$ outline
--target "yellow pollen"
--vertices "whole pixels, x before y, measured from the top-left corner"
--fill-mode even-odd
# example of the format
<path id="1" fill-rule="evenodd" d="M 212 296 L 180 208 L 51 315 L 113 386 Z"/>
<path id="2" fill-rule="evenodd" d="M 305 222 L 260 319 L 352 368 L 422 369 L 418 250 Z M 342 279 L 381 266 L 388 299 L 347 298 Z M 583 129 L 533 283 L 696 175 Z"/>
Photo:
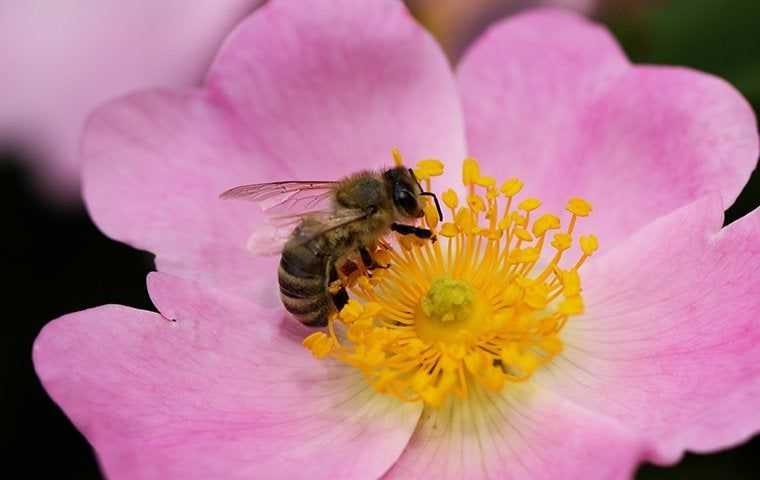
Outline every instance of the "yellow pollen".
<path id="1" fill-rule="evenodd" d="M 409 402 L 421 402 L 435 408 L 452 399 L 466 399 L 474 387 L 498 391 L 531 378 L 535 371 L 553 360 L 564 349 L 560 333 L 569 318 L 584 313 L 579 267 L 600 247 L 595 235 L 574 236 L 578 218 L 591 214 L 591 204 L 577 196 L 568 200 L 565 227 L 559 215 L 540 212 L 541 202 L 538 198 L 515 199 L 524 182 L 512 177 L 498 187 L 495 178 L 482 175 L 478 161 L 467 157 L 462 168 L 466 202 L 461 206 L 458 194 L 451 188 L 440 193 L 445 219 L 440 222 L 433 202 L 424 203 L 424 226 L 431 229 L 437 241 L 425 240 L 409 235 L 383 240 L 374 255 L 378 264 L 391 266 L 344 282 L 352 297 L 343 309 L 328 320 L 328 330 L 312 333 L 303 342 L 316 358 L 337 360 L 359 369 L 373 389 Z M 429 189 L 432 178 L 443 174 L 443 162 L 427 158 L 416 163 L 415 174 Z M 570 262 L 562 258 L 576 243 L 581 256 Z M 395 148 L 392 153 L 397 165 L 401 165 L 401 155 Z"/>

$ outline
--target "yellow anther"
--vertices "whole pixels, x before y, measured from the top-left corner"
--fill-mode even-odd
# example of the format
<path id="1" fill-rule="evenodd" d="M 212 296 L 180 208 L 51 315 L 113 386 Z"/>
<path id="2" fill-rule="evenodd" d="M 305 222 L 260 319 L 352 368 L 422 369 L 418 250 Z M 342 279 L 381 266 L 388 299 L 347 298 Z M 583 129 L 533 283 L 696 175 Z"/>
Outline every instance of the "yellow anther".
<path id="1" fill-rule="evenodd" d="M 464 359 L 468 351 L 466 347 L 462 344 L 453 344 L 448 346 L 444 346 L 443 349 L 447 355 L 451 357 L 451 359 L 458 361 Z M 453 362 L 452 367 L 454 368 L 458 366 L 458 362 Z"/>
<path id="2" fill-rule="evenodd" d="M 521 227 L 517 227 L 519 228 L 515 228 L 514 233 L 519 239 L 525 241 L 529 241 L 533 240 L 533 238 L 528 231 Z"/>
<path id="3" fill-rule="evenodd" d="M 439 407 L 442 403 L 444 396 L 444 392 L 434 387 L 429 387 L 424 389 L 419 392 L 420 397 L 425 401 L 425 403 L 435 408 Z"/>
<path id="4" fill-rule="evenodd" d="M 525 304 L 536 310 L 540 310 L 546 307 L 548 302 L 546 294 L 542 289 L 533 287 L 526 290 L 525 295 L 523 300 Z"/>
<path id="5" fill-rule="evenodd" d="M 494 177 L 487 176 L 479 176 L 475 179 L 475 183 L 480 186 L 486 188 L 494 186 L 496 182 Z"/>
<path id="6" fill-rule="evenodd" d="M 366 367 L 376 367 L 382 364 L 386 357 L 385 353 L 382 350 L 375 348 L 369 350 L 363 355 L 362 359 L 365 363 Z"/>
<path id="7" fill-rule="evenodd" d="M 545 337 L 539 341 L 539 345 L 543 350 L 552 355 L 555 355 L 562 351 L 563 347 L 563 342 L 555 335 Z"/>
<path id="8" fill-rule="evenodd" d="M 517 194 L 522 190 L 523 186 L 523 182 L 516 177 L 512 177 L 504 182 L 501 187 L 501 192 L 507 197 L 512 197 Z"/>
<path id="9" fill-rule="evenodd" d="M 502 296 L 502 302 L 507 306 L 512 306 L 516 304 L 522 300 L 523 293 L 523 289 L 515 283 L 510 283 L 503 293 Z"/>
<path id="10" fill-rule="evenodd" d="M 400 152 L 398 148 L 393 148 L 391 152 L 393 157 L 395 166 L 399 167 L 403 166 L 403 160 Z"/>
<path id="11" fill-rule="evenodd" d="M 452 189 L 447 189 L 442 195 L 442 200 L 446 206 L 453 210 L 457 208 L 458 204 L 458 197 L 456 192 Z"/>
<path id="12" fill-rule="evenodd" d="M 481 213 L 481 212 L 485 211 L 485 204 L 482 198 L 478 195 L 472 194 L 474 195 L 469 195 L 467 199 L 470 209 L 477 214 Z"/>
<path id="13" fill-rule="evenodd" d="M 464 160 L 462 170 L 463 171 L 462 176 L 464 185 L 468 186 L 474 184 L 480 176 L 480 170 L 478 162 L 473 158 L 469 157 Z"/>
<path id="14" fill-rule="evenodd" d="M 358 276 L 356 283 L 362 288 L 368 289 L 372 288 L 372 284 L 369 278 L 363 275 L 359 277 Z"/>
<path id="15" fill-rule="evenodd" d="M 439 365 L 444 372 L 450 372 L 456 369 L 458 363 L 455 359 L 445 353 L 440 360 Z"/>
<path id="16" fill-rule="evenodd" d="M 539 363 L 538 359 L 534 353 L 530 352 L 526 352 L 516 358 L 513 364 L 516 367 L 524 374 L 530 374 L 538 367 Z"/>
<path id="17" fill-rule="evenodd" d="M 493 205 L 489 205 L 489 207 L 487 210 L 486 214 L 486 218 L 489 220 L 493 220 L 497 219 L 498 215 L 498 210 Z"/>
<path id="18" fill-rule="evenodd" d="M 499 367 L 490 366 L 484 369 L 478 377 L 478 378 L 485 387 L 493 391 L 500 391 L 504 387 L 505 379 L 503 372 Z"/>
<path id="19" fill-rule="evenodd" d="M 363 305 L 357 301 L 352 299 L 341 309 L 340 314 L 340 318 L 345 322 L 350 324 L 357 320 L 361 315 L 363 311 Z"/>
<path id="20" fill-rule="evenodd" d="M 436 206 L 431 202 L 427 202 L 424 208 L 425 219 L 429 229 L 435 230 L 439 220 L 438 212 Z"/>
<path id="21" fill-rule="evenodd" d="M 491 240 L 497 240 L 501 237 L 502 231 L 497 229 L 490 229 L 483 232 L 483 235 L 487 238 Z"/>
<path id="22" fill-rule="evenodd" d="M 464 362 L 465 366 L 469 372 L 475 375 L 479 374 L 487 365 L 488 359 L 484 353 L 480 350 L 474 350 L 467 354 L 464 358 Z"/>
<path id="23" fill-rule="evenodd" d="M 523 227 L 527 226 L 527 218 L 524 216 L 515 211 L 511 213 L 511 221 L 516 225 L 523 226 Z"/>
<path id="24" fill-rule="evenodd" d="M 532 211 L 540 207 L 541 203 L 540 199 L 534 198 L 529 198 L 522 201 L 517 207 L 527 212 Z"/>
<path id="25" fill-rule="evenodd" d="M 561 282 L 563 286 L 563 290 L 564 294 L 568 297 L 578 295 L 581 290 L 580 277 L 577 270 L 573 270 L 565 271 L 560 270 L 559 277 Z"/>
<path id="26" fill-rule="evenodd" d="M 577 216 L 582 217 L 588 216 L 591 212 L 592 208 L 591 204 L 587 201 L 581 198 L 577 197 L 572 197 L 568 202 L 566 208 L 567 210 Z"/>
<path id="27" fill-rule="evenodd" d="M 425 171 L 429 178 L 430 177 L 439 176 L 443 174 L 444 169 L 444 165 L 440 160 L 434 159 L 425 159 L 417 162 L 417 168 Z"/>
<path id="28" fill-rule="evenodd" d="M 430 175 L 428 173 L 425 169 L 417 168 L 413 168 L 414 174 L 418 181 L 422 181 L 430 179 Z"/>
<path id="29" fill-rule="evenodd" d="M 584 313 L 584 306 L 581 297 L 578 296 L 574 297 L 567 298 L 560 303 L 559 308 L 559 312 L 565 315 L 578 315 Z"/>
<path id="30" fill-rule="evenodd" d="M 472 213 L 468 208 L 460 208 L 455 217 L 455 221 L 460 230 L 464 233 L 469 234 L 473 233 L 475 226 Z"/>
<path id="31" fill-rule="evenodd" d="M 487 198 L 490 200 L 495 200 L 499 195 L 499 191 L 495 188 L 496 187 L 492 185 L 487 187 Z"/>
<path id="32" fill-rule="evenodd" d="M 335 345 L 333 339 L 323 332 L 315 332 L 305 338 L 302 343 L 317 358 L 323 358 L 330 354 Z"/>
<path id="33" fill-rule="evenodd" d="M 382 305 L 374 302 L 368 302 L 364 304 L 364 308 L 363 315 L 364 317 L 373 318 L 382 311 Z"/>
<path id="34" fill-rule="evenodd" d="M 544 235 L 548 230 L 553 229 L 558 229 L 560 226 L 560 219 L 556 215 L 550 214 L 544 214 L 536 220 L 533 226 L 533 234 L 537 237 Z"/>
<path id="35" fill-rule="evenodd" d="M 572 236 L 568 234 L 564 233 L 559 233 L 554 235 L 551 245 L 560 252 L 568 249 L 572 244 Z"/>
<path id="36" fill-rule="evenodd" d="M 521 354 L 521 353 L 516 343 L 509 343 L 503 347 L 500 353 L 500 359 L 504 365 L 509 367 L 515 363 Z"/>
<path id="37" fill-rule="evenodd" d="M 580 245 L 582 250 L 585 255 L 589 256 L 593 254 L 598 248 L 598 238 L 594 235 L 590 235 L 586 236 L 581 236 L 579 242 L 580 240 Z"/>
<path id="38" fill-rule="evenodd" d="M 527 248 L 523 249 L 514 249 L 510 255 L 510 260 L 514 263 L 530 263 L 535 261 L 538 259 L 539 255 L 538 251 L 534 248 Z"/>
<path id="39" fill-rule="evenodd" d="M 449 238 L 455 237 L 459 233 L 459 229 L 458 229 L 456 224 L 448 222 L 442 224 L 439 233 L 443 236 Z"/>

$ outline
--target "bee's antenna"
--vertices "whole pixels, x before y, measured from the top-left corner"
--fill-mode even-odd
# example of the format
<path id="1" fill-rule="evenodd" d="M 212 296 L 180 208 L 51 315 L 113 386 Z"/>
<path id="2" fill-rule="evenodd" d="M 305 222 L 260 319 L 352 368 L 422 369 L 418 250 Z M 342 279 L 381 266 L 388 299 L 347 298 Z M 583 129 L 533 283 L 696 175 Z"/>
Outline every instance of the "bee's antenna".
<path id="1" fill-rule="evenodd" d="M 443 222 L 443 214 L 437 196 L 432 192 L 427 192 L 423 189 L 412 168 L 409 168 L 408 170 L 410 174 L 417 184 L 421 191 L 420 195 L 425 196 L 429 196 L 433 198 L 439 217 L 439 221 Z"/>
<path id="2" fill-rule="evenodd" d="M 421 192 L 421 194 L 419 195 L 429 196 L 433 198 L 439 216 L 439 220 L 443 222 L 443 213 L 436 195 L 432 192 Z"/>

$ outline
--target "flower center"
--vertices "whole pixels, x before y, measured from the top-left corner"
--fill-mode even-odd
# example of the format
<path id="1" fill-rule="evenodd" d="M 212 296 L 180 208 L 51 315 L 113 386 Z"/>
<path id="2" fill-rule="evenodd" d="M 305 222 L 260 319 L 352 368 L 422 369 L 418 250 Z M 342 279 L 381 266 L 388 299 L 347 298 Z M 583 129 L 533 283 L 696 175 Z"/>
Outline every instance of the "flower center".
<path id="1" fill-rule="evenodd" d="M 559 335 L 569 317 L 583 313 L 579 268 L 599 248 L 595 235 L 579 236 L 579 258 L 565 267 L 562 256 L 573 247 L 573 236 L 578 218 L 588 216 L 592 206 L 581 198 L 571 198 L 566 208 L 571 215 L 564 230 L 559 217 L 548 212 L 532 219 L 542 202 L 532 197 L 513 204 L 523 185 L 517 178 L 508 179 L 497 189 L 494 178 L 481 175 L 477 162 L 470 158 L 463 163 L 463 181 L 468 193 L 465 205 L 460 206 L 458 195 L 451 188 L 440 195 L 452 221 L 440 224 L 434 204 L 425 204 L 425 223 L 438 240 L 423 240 L 409 235 L 395 237 L 393 244 L 383 241 L 374 253 L 378 264 L 391 266 L 368 273 L 362 267 L 341 280 L 353 297 L 340 312 L 329 319 L 327 332 L 315 332 L 303 341 L 317 358 L 333 358 L 358 368 L 375 390 L 409 401 L 422 401 L 435 408 L 452 396 L 464 399 L 475 384 L 498 392 L 510 382 L 527 381 L 537 369 L 551 361 L 564 347 Z M 430 188 L 431 177 L 442 174 L 443 164 L 432 159 L 419 162 L 414 174 Z"/>
<path id="2" fill-rule="evenodd" d="M 480 295 L 467 280 L 455 279 L 447 276 L 433 279 L 426 293 L 421 299 L 415 316 L 414 323 L 417 336 L 428 343 L 442 342 L 449 343 L 462 342 L 462 336 L 479 329 L 490 316 L 490 306 L 488 300 Z"/>

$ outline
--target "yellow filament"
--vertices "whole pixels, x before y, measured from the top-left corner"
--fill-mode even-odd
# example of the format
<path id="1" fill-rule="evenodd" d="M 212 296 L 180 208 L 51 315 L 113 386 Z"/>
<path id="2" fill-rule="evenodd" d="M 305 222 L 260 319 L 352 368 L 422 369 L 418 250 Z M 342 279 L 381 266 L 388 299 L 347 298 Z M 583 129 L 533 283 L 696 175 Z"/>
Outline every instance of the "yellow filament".
<path id="1" fill-rule="evenodd" d="M 580 236 L 578 243 L 582 255 L 574 263 L 561 267 L 563 255 L 574 245 L 573 234 L 578 218 L 589 216 L 592 205 L 580 198 L 570 198 L 566 207 L 570 215 L 566 229 L 562 230 L 560 217 L 551 213 L 535 214 L 542 202 L 534 197 L 517 202 L 513 211 L 513 201 L 524 185 L 518 178 L 510 178 L 497 188 L 495 178 L 482 175 L 478 161 L 467 157 L 462 170 L 464 186 L 468 188 L 464 207 L 454 189 L 445 190 L 440 197 L 448 212 L 446 221 L 440 223 L 433 204 L 425 204 L 425 225 L 434 232 L 437 241 L 421 240 L 411 236 L 397 236 L 393 245 L 384 241 L 375 253 L 382 264 L 391 264 L 389 269 L 380 269 L 346 282 L 353 297 L 343 309 L 329 319 L 327 332 L 315 332 L 302 342 L 318 359 L 332 358 L 358 368 L 375 390 L 409 401 L 420 401 L 435 408 L 452 396 L 466 399 L 473 385 L 499 391 L 510 383 L 527 381 L 537 369 L 551 361 L 564 349 L 560 334 L 569 317 L 584 313 L 579 267 L 598 249 L 598 240 L 594 235 Z M 428 158 L 417 163 L 414 174 L 427 183 L 444 172 L 442 162 Z M 504 197 L 503 214 L 499 212 L 499 193 Z M 393 157 L 400 166 L 402 156 L 394 149 Z"/>

